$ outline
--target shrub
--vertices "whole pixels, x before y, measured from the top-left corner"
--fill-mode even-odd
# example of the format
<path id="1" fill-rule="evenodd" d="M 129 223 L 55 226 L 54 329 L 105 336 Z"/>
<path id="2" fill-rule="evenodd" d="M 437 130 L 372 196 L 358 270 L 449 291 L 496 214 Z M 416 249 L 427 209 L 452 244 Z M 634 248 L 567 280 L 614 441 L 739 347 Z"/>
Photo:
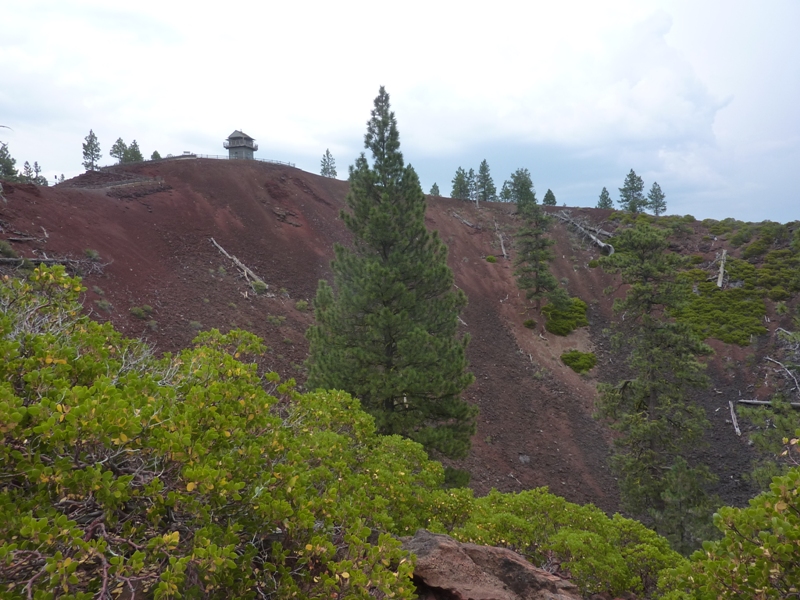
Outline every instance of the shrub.
<path id="1" fill-rule="evenodd" d="M 130 310 L 131 315 L 139 319 L 148 320 L 153 311 L 152 307 L 148 305 L 144 305 L 140 307 L 132 307 Z"/>
<path id="2" fill-rule="evenodd" d="M 588 267 L 593 269 L 598 267 L 600 263 L 599 264 L 599 260 L 595 259 L 593 259 L 588 262 Z"/>
<path id="3" fill-rule="evenodd" d="M 190 327 L 195 330 L 199 330 L 203 328 L 203 326 L 201 322 L 195 320 L 191 320 L 189 324 Z"/>
<path id="4" fill-rule="evenodd" d="M 535 329 L 536 325 L 537 324 L 535 320 L 531 319 L 527 319 L 523 321 L 523 326 L 526 328 L 531 329 Z"/>
<path id="5" fill-rule="evenodd" d="M 107 300 L 105 299 L 95 300 L 95 305 L 101 310 L 108 312 L 110 312 L 112 308 L 112 307 L 111 303 Z"/>
<path id="6" fill-rule="evenodd" d="M 577 373 L 582 373 L 587 372 L 593 368 L 596 364 L 597 360 L 594 353 L 584 353 L 577 350 L 570 350 L 561 354 L 561 361 Z"/>
<path id="7" fill-rule="evenodd" d="M 545 326 L 546 330 L 556 335 L 565 336 L 579 327 L 586 326 L 589 324 L 586 316 L 587 304 L 578 298 L 572 298 L 563 309 L 555 304 L 549 304 L 544 307 L 542 311 L 546 318 Z"/>
<path id="8" fill-rule="evenodd" d="M 282 325 L 285 321 L 287 317 L 280 315 L 267 315 L 267 321 L 273 325 L 278 326 Z"/>
<path id="9" fill-rule="evenodd" d="M 93 249 L 88 249 L 88 248 L 84 250 L 84 254 L 89 260 L 94 261 L 99 261 L 100 257 L 100 256 L 99 252 Z"/>
<path id="10" fill-rule="evenodd" d="M 263 294 L 267 292 L 268 288 L 267 284 L 260 280 L 255 280 L 251 282 L 251 286 L 253 290 L 256 294 Z"/>
<path id="11" fill-rule="evenodd" d="M 305 300 L 298 300 L 295 304 L 295 308 L 299 311 L 305 311 L 308 309 L 309 303 Z"/>
<path id="12" fill-rule="evenodd" d="M 497 262 L 497 258 L 495 256 L 491 255 L 487 255 L 485 261 L 491 263 L 495 263 Z"/>
<path id="13" fill-rule="evenodd" d="M 776 301 L 780 301 L 785 300 L 791 297 L 791 295 L 786 289 L 781 286 L 776 286 L 769 291 L 768 296 L 771 300 Z"/>
<path id="14" fill-rule="evenodd" d="M 11 246 L 8 241 L 4 240 L 0 240 L 0 256 L 7 258 L 17 258 L 18 255 Z"/>

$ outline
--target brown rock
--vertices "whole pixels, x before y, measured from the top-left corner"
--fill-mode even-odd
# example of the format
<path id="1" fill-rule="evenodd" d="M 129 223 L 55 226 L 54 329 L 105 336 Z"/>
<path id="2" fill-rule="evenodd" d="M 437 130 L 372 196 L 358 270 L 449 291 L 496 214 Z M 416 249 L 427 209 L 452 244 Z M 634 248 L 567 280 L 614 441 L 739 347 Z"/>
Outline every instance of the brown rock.
<path id="1" fill-rule="evenodd" d="M 445 599 L 450 600 L 581 600 L 576 586 L 568 581 L 533 566 L 521 556 L 508 549 L 459 543 L 447 535 L 435 534 L 420 529 L 413 538 L 404 538 L 403 547 L 417 556 L 414 578 L 420 598 L 431 600 Z"/>

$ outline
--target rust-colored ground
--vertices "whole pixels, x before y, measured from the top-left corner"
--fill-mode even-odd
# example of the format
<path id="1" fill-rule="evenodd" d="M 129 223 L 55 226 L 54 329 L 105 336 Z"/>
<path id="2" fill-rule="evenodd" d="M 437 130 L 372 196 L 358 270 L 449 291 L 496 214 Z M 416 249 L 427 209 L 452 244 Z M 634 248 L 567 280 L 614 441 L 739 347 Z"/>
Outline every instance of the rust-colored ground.
<path id="1" fill-rule="evenodd" d="M 303 334 L 314 316 L 295 307 L 298 300 L 312 301 L 319 278 L 329 278 L 333 243 L 348 243 L 349 237 L 339 216 L 348 187 L 345 182 L 323 178 L 294 168 L 258 162 L 184 159 L 119 167 L 78 177 L 52 189 L 4 183 L 7 204 L 0 203 L 0 238 L 37 238 L 11 244 L 21 256 L 83 256 L 86 250 L 95 250 L 106 265 L 104 275 L 88 275 L 85 306 L 97 319 L 110 320 L 126 334 L 145 337 L 167 352 L 189 345 L 198 328 L 247 328 L 265 339 L 270 348 L 269 365 L 285 378 L 294 377 L 302 384 L 307 345 Z M 577 375 L 558 360 L 564 349 L 595 350 L 601 361 L 592 374 L 608 380 L 618 376 L 619 364 L 603 331 L 609 324 L 613 297 L 602 292 L 615 280 L 587 263 L 599 253 L 559 224 L 554 228 L 556 259 L 553 269 L 573 293 L 589 303 L 590 326 L 563 338 L 523 327 L 524 319 L 543 319 L 523 301 L 514 281 L 512 262 L 502 258 L 498 232 L 509 250 L 517 224 L 513 205 L 489 204 L 479 207 L 459 200 L 430 198 L 426 223 L 450 246 L 449 263 L 470 302 L 463 314 L 462 331 L 471 335 L 468 357 L 477 380 L 465 397 L 481 409 L 470 457 L 453 465 L 470 470 L 475 491 L 483 494 L 493 487 L 508 492 L 544 485 L 574 502 L 592 502 L 611 512 L 618 504 L 615 481 L 607 467 L 611 433 L 592 417 L 596 378 Z M 710 362 L 716 388 L 699 396 L 712 420 L 711 445 L 703 456 L 721 476 L 720 490 L 727 502 L 741 503 L 753 492 L 741 479 L 751 460 L 746 444 L 725 420 L 728 398 L 752 382 L 752 373 L 722 368 L 727 356 L 740 363 L 751 350 L 716 344 L 718 355 Z M 234 265 L 213 246 L 211 237 L 270 284 L 269 296 L 254 296 Z M 697 235 L 688 238 L 682 250 L 713 255 L 715 248 L 702 247 Z M 133 317 L 131 307 L 152 306 L 152 322 Z M 599 223 L 609 213 L 592 209 L 575 209 Z M 484 259 L 490 253 L 499 259 L 493 265 Z"/>

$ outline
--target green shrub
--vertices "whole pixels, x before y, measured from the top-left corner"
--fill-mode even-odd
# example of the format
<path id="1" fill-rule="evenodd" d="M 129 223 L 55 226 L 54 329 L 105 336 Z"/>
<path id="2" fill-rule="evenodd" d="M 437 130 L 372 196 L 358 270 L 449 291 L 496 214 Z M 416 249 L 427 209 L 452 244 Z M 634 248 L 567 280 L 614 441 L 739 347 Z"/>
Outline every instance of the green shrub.
<path id="1" fill-rule="evenodd" d="M 588 372 L 590 370 L 596 365 L 597 359 L 594 353 L 584 353 L 577 350 L 570 350 L 561 354 L 561 360 L 575 372 L 580 373 Z"/>
<path id="2" fill-rule="evenodd" d="M 768 296 L 771 300 L 776 301 L 780 301 L 785 300 L 791 297 L 791 295 L 786 289 L 781 286 L 776 286 L 769 291 Z"/>
<path id="3" fill-rule="evenodd" d="M 202 323 L 198 321 L 194 320 L 193 320 L 189 322 L 189 326 L 193 329 L 196 330 L 201 330 L 203 327 Z"/>
<path id="4" fill-rule="evenodd" d="M 267 292 L 268 288 L 267 284 L 260 280 L 255 280 L 251 282 L 251 286 L 253 290 L 256 294 L 263 294 Z"/>
<path id="5" fill-rule="evenodd" d="M 94 261 L 99 261 L 100 257 L 100 256 L 99 252 L 93 249 L 88 249 L 88 248 L 84 250 L 84 254 L 89 260 Z"/>
<path id="6" fill-rule="evenodd" d="M 298 300 L 295 304 L 295 308 L 299 311 L 305 311 L 308 309 L 309 303 L 305 300 Z"/>
<path id="7" fill-rule="evenodd" d="M 267 321 L 273 325 L 278 326 L 282 325 L 285 321 L 287 317 L 280 315 L 267 315 Z"/>
<path id="8" fill-rule="evenodd" d="M 102 310 L 106 312 L 110 312 L 112 308 L 112 307 L 111 303 L 107 300 L 105 299 L 95 300 L 95 305 L 101 310 Z"/>
<path id="9" fill-rule="evenodd" d="M 497 258 L 495 256 L 491 255 L 487 255 L 485 261 L 491 263 L 495 263 L 497 262 Z"/>
<path id="10" fill-rule="evenodd" d="M 751 500 L 746 508 L 723 507 L 715 516 L 714 523 L 724 536 L 718 541 L 704 542 L 703 548 L 692 555 L 691 562 L 665 572 L 659 587 L 666 600 L 701 599 L 788 599 L 797 597 L 800 578 L 800 467 L 795 467 L 786 474 L 773 479 L 769 490 Z"/>
<path id="11" fill-rule="evenodd" d="M 7 258 L 17 258 L 18 255 L 11 246 L 8 241 L 4 240 L 0 240 L 0 256 Z"/>
<path id="12" fill-rule="evenodd" d="M 689 257 L 689 264 L 692 265 L 696 265 L 704 262 L 704 258 L 703 256 L 698 254 L 694 254 Z"/>
<path id="13" fill-rule="evenodd" d="M 144 305 L 140 307 L 132 307 L 130 310 L 131 315 L 139 319 L 148 320 L 153 311 L 152 307 L 148 305 Z"/>
<path id="14" fill-rule="evenodd" d="M 598 267 L 600 263 L 599 264 L 599 260 L 595 259 L 593 259 L 588 262 L 588 267 L 593 269 Z"/>
<path id="15" fill-rule="evenodd" d="M 578 298 L 571 298 L 566 307 L 561 308 L 554 304 L 549 304 L 544 307 L 542 311 L 546 318 L 545 326 L 546 330 L 556 335 L 563 336 L 567 335 L 579 327 L 586 326 L 589 324 L 586 316 L 587 304 Z"/>
<path id="16" fill-rule="evenodd" d="M 531 319 L 527 319 L 523 321 L 523 326 L 526 328 L 531 329 L 535 329 L 536 325 L 537 324 L 535 320 Z"/>

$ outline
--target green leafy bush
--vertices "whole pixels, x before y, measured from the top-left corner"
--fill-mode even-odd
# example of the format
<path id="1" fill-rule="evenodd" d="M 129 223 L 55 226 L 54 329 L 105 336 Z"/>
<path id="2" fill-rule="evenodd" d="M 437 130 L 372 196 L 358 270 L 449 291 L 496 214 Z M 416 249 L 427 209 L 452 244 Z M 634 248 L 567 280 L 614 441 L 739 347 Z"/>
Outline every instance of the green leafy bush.
<path id="1" fill-rule="evenodd" d="M 89 260 L 93 261 L 97 261 L 101 258 L 99 252 L 93 249 L 88 249 L 88 248 L 84 250 L 84 254 Z"/>
<path id="2" fill-rule="evenodd" d="M 556 304 L 549 304 L 544 307 L 542 311 L 546 318 L 545 328 L 550 332 L 556 335 L 565 336 L 578 328 L 589 324 L 586 316 L 587 304 L 578 298 L 572 298 L 563 309 Z"/>
<path id="3" fill-rule="evenodd" d="M 132 307 L 130 310 L 131 315 L 139 319 L 145 320 L 149 319 L 153 311 L 152 307 L 148 305 L 144 305 L 140 307 Z"/>
<path id="4" fill-rule="evenodd" d="M 584 353 L 577 350 L 570 350 L 561 354 L 561 360 L 575 372 L 580 373 L 588 372 L 590 370 L 596 365 L 597 359 L 594 353 Z"/>
<path id="5" fill-rule="evenodd" d="M 531 329 L 535 329 L 535 328 L 537 324 L 535 320 L 533 319 L 527 319 L 523 321 L 523 326 L 526 328 Z"/>
<path id="6" fill-rule="evenodd" d="M 491 263 L 495 263 L 497 262 L 497 258 L 495 256 L 491 255 L 487 255 L 485 259 L 487 263 L 488 262 Z"/>
<path id="7" fill-rule="evenodd" d="M 9 242 L 5 240 L 0 240 L 0 256 L 7 258 L 17 258 L 18 256 L 11 246 Z"/>
<path id="8" fill-rule="evenodd" d="M 262 281 L 258 280 L 253 280 L 251 284 L 253 291 L 257 294 L 263 294 L 267 292 L 268 288 L 267 284 Z"/>
<path id="9" fill-rule="evenodd" d="M 357 401 L 340 392 L 292 393 L 291 382 L 279 386 L 275 374 L 258 374 L 255 364 L 237 361 L 262 353 L 262 343 L 248 332 L 206 332 L 196 338 L 194 348 L 156 360 L 147 344 L 124 338 L 111 327 L 80 316 L 81 282 L 57 269 L 36 269 L 29 282 L 5 279 L 0 287 L 0 473 L 0 572 L 5 598 L 45 597 L 54 590 L 72 598 L 89 598 L 132 585 L 144 596 L 159 598 L 196 597 L 218 598 L 267 596 L 316 598 L 389 596 L 413 598 L 412 563 L 388 533 L 409 533 L 428 523 L 426 507 L 433 506 L 444 521 L 453 517 L 433 499 L 444 496 L 442 465 L 429 461 L 419 445 L 398 437 L 376 437 L 373 420 L 359 409 Z"/>
<path id="10" fill-rule="evenodd" d="M 595 259 L 593 259 L 588 262 L 588 267 L 591 268 L 596 268 L 600 265 L 599 260 Z"/>
<path id="11" fill-rule="evenodd" d="M 770 600 L 796 598 L 800 589 L 800 467 L 795 467 L 785 475 L 774 478 L 768 491 L 751 500 L 747 508 L 722 508 L 715 516 L 715 525 L 723 534 L 722 540 L 703 543 L 703 550 L 694 553 L 689 564 L 684 564 L 665 574 L 659 586 L 667 600 L 706 599 L 735 599 L 746 598 Z"/>
<path id="12" fill-rule="evenodd" d="M 295 304 L 295 308 L 300 311 L 305 311 L 307 310 L 309 305 L 308 301 L 304 300 L 298 300 Z"/>
<path id="13" fill-rule="evenodd" d="M 684 564 L 684 559 L 670 548 L 668 542 L 636 521 L 616 515 L 611 519 L 593 505 L 578 506 L 549 493 L 546 487 L 513 494 L 502 494 L 494 490 L 484 497 L 474 500 L 470 516 L 462 525 L 453 529 L 451 535 L 461 541 L 507 547 L 526 556 L 536 565 L 543 565 L 555 559 L 561 563 L 561 568 L 571 575 L 583 594 L 606 593 L 616 595 L 626 592 L 649 594 L 654 591 L 660 570 Z"/>

